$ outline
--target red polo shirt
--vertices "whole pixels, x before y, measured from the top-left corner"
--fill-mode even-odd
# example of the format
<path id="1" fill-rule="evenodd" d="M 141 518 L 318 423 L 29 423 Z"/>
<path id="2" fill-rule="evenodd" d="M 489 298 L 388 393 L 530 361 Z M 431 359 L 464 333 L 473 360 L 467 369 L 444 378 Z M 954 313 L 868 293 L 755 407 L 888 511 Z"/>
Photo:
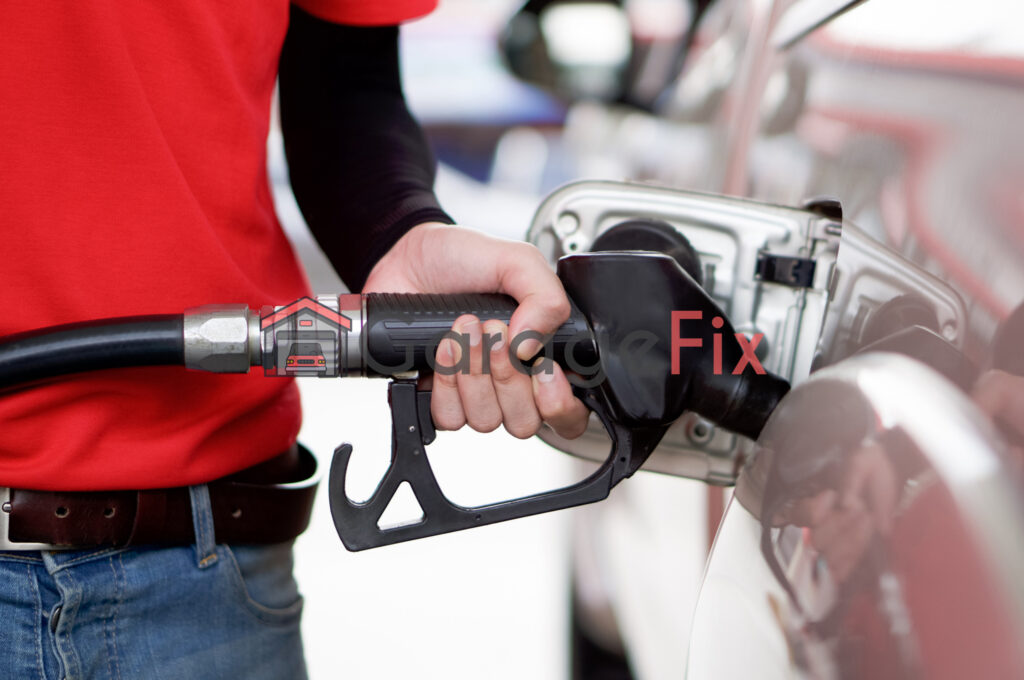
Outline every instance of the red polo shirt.
<path id="1" fill-rule="evenodd" d="M 0 15 L 0 218 L 6 247 L 0 257 L 0 335 L 57 324 L 124 315 L 172 313 L 207 303 L 283 304 L 309 293 L 304 274 L 274 215 L 266 168 L 266 146 L 271 98 L 288 18 L 288 0 L 153 2 L 54 0 L 40 3 L 4 3 Z M 166 367 L 84 374 L 0 396 L 0 486 L 68 490 L 147 488 L 184 485 L 211 480 L 273 457 L 293 444 L 301 419 L 298 391 L 291 379 L 264 378 L 260 369 L 247 376 L 220 376 Z M 392 24 L 429 12 L 437 0 L 304 0 L 297 4 L 321 18 L 348 24 Z"/>

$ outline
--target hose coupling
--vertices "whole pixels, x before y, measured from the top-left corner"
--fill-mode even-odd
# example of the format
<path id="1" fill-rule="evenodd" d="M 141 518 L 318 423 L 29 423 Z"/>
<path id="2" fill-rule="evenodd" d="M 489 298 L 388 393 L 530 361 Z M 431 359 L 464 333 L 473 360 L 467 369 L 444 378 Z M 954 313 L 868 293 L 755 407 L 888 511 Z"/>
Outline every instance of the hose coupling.
<path id="1" fill-rule="evenodd" d="M 258 315 L 252 314 L 247 305 L 207 305 L 187 310 L 184 315 L 184 353 L 185 365 L 189 368 L 218 373 L 248 373 L 250 366 L 261 363 L 259 320 Z"/>

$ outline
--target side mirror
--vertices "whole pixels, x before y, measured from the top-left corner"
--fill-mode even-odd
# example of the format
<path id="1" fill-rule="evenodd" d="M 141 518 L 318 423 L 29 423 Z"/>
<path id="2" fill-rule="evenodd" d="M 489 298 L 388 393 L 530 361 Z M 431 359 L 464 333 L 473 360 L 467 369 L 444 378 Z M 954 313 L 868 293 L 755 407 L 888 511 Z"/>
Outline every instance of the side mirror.
<path id="1" fill-rule="evenodd" d="M 622 94 L 627 69 L 632 53 L 632 40 L 630 24 L 625 10 L 609 1 L 578 2 L 555 0 L 547 3 L 529 3 L 512 17 L 501 38 L 501 51 L 510 70 L 523 80 L 545 88 L 571 100 L 587 99 L 612 100 Z"/>

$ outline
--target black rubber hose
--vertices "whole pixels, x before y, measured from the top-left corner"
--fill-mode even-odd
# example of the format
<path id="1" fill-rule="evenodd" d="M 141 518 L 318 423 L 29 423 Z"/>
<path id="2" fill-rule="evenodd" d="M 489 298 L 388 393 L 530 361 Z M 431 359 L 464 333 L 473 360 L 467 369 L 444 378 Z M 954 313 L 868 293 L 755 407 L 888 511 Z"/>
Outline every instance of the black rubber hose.
<path id="1" fill-rule="evenodd" d="M 183 316 L 179 314 L 114 318 L 97 321 L 38 329 L 0 339 L 0 390 L 26 383 L 58 376 L 102 369 L 164 365 L 184 365 Z"/>

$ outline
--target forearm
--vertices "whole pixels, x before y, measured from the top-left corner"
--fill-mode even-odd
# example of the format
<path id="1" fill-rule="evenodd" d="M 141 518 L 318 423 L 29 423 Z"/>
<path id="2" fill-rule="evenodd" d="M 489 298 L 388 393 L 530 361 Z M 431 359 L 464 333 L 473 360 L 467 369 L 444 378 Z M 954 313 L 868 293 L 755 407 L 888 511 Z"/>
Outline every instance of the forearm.
<path id="1" fill-rule="evenodd" d="M 374 264 L 411 228 L 423 222 L 453 222 L 440 207 L 433 192 L 435 162 L 426 139 L 406 106 L 400 85 L 397 27 L 349 27 L 322 21 L 294 7 L 280 62 L 281 120 L 293 191 L 310 229 L 345 283 L 353 290 L 360 290 Z"/>

